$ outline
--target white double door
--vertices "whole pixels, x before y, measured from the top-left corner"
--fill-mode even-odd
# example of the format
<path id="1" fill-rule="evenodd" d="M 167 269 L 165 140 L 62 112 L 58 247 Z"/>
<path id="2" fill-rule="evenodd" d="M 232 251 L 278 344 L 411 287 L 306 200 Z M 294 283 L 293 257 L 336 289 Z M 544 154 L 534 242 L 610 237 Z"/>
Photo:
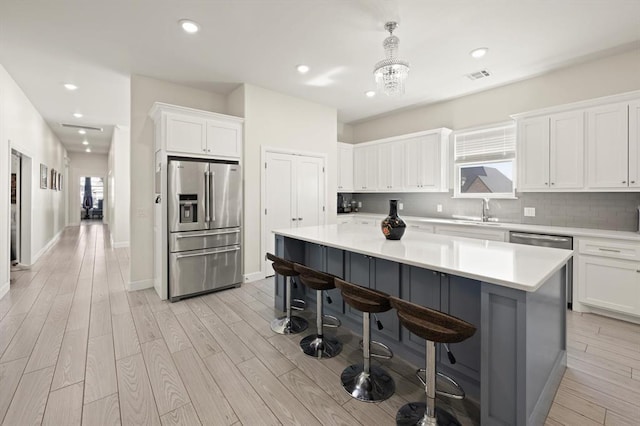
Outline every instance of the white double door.
<path id="1" fill-rule="evenodd" d="M 263 241 L 265 265 L 263 270 L 267 276 L 273 274 L 270 262 L 266 261 L 266 252 L 274 253 L 274 235 L 271 230 L 321 225 L 325 224 L 325 171 L 324 158 L 311 156 L 266 152 L 264 165 L 265 170 L 265 200 L 263 236 Z"/>

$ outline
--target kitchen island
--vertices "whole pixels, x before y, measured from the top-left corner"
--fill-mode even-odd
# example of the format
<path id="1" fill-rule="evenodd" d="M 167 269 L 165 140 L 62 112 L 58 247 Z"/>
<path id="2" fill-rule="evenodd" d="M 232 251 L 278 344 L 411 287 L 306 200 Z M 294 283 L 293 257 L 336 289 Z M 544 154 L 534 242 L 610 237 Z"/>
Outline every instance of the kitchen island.
<path id="1" fill-rule="evenodd" d="M 450 346 L 458 362 L 450 364 L 444 351 L 438 351 L 438 369 L 448 374 L 462 384 L 469 398 L 479 401 L 482 425 L 534 425 L 543 424 L 566 366 L 566 265 L 573 251 L 537 247 L 441 235 L 407 232 L 401 241 L 387 241 L 379 231 L 360 225 L 328 225 L 275 231 L 277 255 L 335 275 L 357 284 L 377 289 L 413 302 L 454 315 L 477 326 L 477 333 L 468 340 Z M 377 315 L 384 325 L 384 330 L 373 330 L 373 338 L 390 346 L 398 356 L 420 366 L 424 365 L 424 341 L 400 327 L 395 310 Z M 337 316 L 356 333 L 361 333 L 361 314 L 344 304 L 337 289 L 330 292 L 333 303 L 324 305 L 326 312 Z M 300 285 L 292 290 L 293 297 L 306 299 L 312 307 L 316 291 L 306 292 L 304 286 Z M 275 289 L 276 307 L 282 310 L 284 303 L 284 281 L 278 278 Z"/>

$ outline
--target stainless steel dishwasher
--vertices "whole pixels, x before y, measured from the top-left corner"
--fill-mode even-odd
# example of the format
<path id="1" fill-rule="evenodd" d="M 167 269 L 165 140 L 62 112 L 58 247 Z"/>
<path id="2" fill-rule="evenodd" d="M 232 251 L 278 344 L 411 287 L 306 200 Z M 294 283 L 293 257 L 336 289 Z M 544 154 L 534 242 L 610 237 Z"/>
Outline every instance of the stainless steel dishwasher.
<path id="1" fill-rule="evenodd" d="M 573 250 L 573 238 L 569 236 L 552 235 L 544 234 L 523 233 L 523 232 L 510 231 L 509 242 L 512 243 L 537 246 Z M 573 259 L 570 259 L 567 265 L 566 272 L 567 294 L 567 304 L 569 309 L 572 309 L 573 275 Z"/>

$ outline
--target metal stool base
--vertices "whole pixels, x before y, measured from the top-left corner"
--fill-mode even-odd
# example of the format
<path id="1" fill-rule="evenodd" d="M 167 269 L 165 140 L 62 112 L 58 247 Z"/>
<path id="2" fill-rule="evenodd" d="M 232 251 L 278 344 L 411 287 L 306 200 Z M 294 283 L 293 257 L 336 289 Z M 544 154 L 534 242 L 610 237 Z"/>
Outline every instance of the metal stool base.
<path id="1" fill-rule="evenodd" d="M 325 336 L 321 337 L 315 334 L 307 336 L 300 341 L 300 346 L 305 354 L 317 358 L 330 358 L 334 357 L 340 353 L 342 349 L 342 343 L 337 340 Z"/>
<path id="2" fill-rule="evenodd" d="M 352 397 L 365 402 L 373 402 L 382 401 L 387 399 L 394 394 L 395 388 L 395 384 L 392 378 L 386 371 L 379 367 L 371 365 L 369 374 L 365 373 L 363 364 L 358 364 L 347 367 L 341 374 L 341 381 L 344 388 Z"/>
<path id="3" fill-rule="evenodd" d="M 460 424 L 453 415 L 437 406 L 436 409 L 436 418 L 431 418 L 425 417 L 426 408 L 426 404 L 421 402 L 414 403 L 409 403 L 401 407 L 397 413 L 396 418 L 396 422 L 397 426 L 460 426 Z"/>
<path id="4" fill-rule="evenodd" d="M 306 319 L 296 316 L 292 315 L 290 318 L 282 317 L 275 319 L 271 322 L 271 328 L 275 333 L 287 335 L 292 334 L 296 334 L 301 332 L 307 329 L 308 323 Z"/>

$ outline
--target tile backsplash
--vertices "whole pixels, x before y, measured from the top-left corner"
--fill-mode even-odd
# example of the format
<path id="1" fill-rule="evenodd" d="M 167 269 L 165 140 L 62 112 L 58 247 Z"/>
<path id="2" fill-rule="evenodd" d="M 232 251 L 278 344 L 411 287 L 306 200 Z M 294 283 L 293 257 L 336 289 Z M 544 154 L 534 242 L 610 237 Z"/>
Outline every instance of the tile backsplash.
<path id="1" fill-rule="evenodd" d="M 517 199 L 490 199 L 489 217 L 496 217 L 503 222 L 603 229 L 625 231 L 638 231 L 638 206 L 640 206 L 640 193 L 517 193 Z M 388 199 L 400 199 L 405 208 L 398 214 L 409 216 L 434 217 L 450 218 L 454 215 L 481 216 L 481 199 L 460 199 L 452 198 L 452 193 L 356 193 L 351 196 L 362 204 L 361 212 L 388 213 Z M 526 217 L 523 212 L 525 207 L 535 207 L 535 217 Z M 442 212 L 437 212 L 437 204 L 442 205 Z"/>

